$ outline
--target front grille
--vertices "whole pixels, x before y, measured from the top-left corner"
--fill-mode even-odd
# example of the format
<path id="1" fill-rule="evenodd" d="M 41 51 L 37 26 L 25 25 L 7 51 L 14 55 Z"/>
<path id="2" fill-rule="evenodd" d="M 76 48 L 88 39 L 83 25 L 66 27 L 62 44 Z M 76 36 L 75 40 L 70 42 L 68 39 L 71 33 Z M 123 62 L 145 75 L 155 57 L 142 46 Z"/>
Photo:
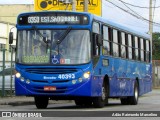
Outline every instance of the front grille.
<path id="1" fill-rule="evenodd" d="M 51 83 L 47 80 L 31 80 L 32 82 L 37 83 Z M 69 80 L 56 80 L 52 81 L 52 83 L 65 83 L 71 81 Z"/>
<path id="2" fill-rule="evenodd" d="M 42 74 L 65 74 L 70 73 L 77 72 L 77 69 L 67 68 L 26 68 L 25 71 L 29 73 Z"/>

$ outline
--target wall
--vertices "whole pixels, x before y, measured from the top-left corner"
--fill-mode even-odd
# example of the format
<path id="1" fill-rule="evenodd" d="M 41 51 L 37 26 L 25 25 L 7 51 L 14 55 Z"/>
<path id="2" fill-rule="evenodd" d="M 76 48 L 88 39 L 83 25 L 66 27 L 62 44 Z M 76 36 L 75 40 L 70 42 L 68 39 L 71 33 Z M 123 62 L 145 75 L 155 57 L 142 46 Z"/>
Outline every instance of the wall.
<path id="1" fill-rule="evenodd" d="M 2 66 L 3 55 L 1 50 L 4 48 L 7 50 L 5 53 L 6 58 L 5 56 L 6 63 L 6 65 L 9 60 L 10 62 L 11 57 L 10 57 L 11 55 L 9 51 L 9 40 L 8 42 L 9 33 L 10 29 L 13 33 L 14 31 L 14 41 L 12 45 L 15 45 L 16 43 L 16 28 L 13 28 L 16 24 L 16 21 L 18 14 L 25 12 L 32 12 L 34 10 L 34 6 L 32 5 L 22 5 L 18 4 L 16 5 L 0 5 L 0 12 L 1 10 L 0 15 L 0 66 Z M 14 55 L 13 58 L 15 58 Z M 12 28 L 12 31 L 11 29 Z"/>
<path id="2" fill-rule="evenodd" d="M 0 5 L 0 12 L 1 10 L 0 15 L 0 21 L 9 22 L 10 23 L 14 23 L 15 24 L 16 23 L 16 19 L 18 15 L 19 14 L 25 12 L 29 12 L 34 11 L 34 6 L 32 5 L 23 5 L 19 4 L 21 5 Z"/>

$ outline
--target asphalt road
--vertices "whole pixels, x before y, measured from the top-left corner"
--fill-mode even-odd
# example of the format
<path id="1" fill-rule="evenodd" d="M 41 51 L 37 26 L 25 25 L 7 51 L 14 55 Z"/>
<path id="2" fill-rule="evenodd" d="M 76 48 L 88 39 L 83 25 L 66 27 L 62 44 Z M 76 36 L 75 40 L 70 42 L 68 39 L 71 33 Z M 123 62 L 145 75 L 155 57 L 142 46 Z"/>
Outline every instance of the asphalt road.
<path id="1" fill-rule="evenodd" d="M 37 109 L 35 105 L 30 102 L 32 104 L 14 104 L 4 105 L 0 105 L 0 110 L 1 112 L 8 111 L 6 112 L 11 112 L 12 116 L 17 117 L 18 113 L 21 117 L 27 116 L 28 118 L 28 116 L 32 117 L 37 115 L 39 117 L 48 117 L 46 116 L 55 117 L 64 117 L 64 119 L 67 119 L 69 117 L 86 117 L 89 119 L 88 120 L 92 117 L 96 117 L 96 118 L 100 117 L 100 120 L 103 116 L 104 117 L 110 118 L 108 117 L 122 119 L 123 117 L 127 118 L 134 117 L 133 119 L 135 119 L 140 120 L 137 118 L 141 117 L 141 119 L 146 118 L 150 120 L 151 118 L 158 119 L 159 119 L 160 115 L 160 89 L 154 89 L 153 91 L 144 95 L 139 98 L 139 104 L 137 105 L 122 105 L 120 104 L 120 100 L 114 99 L 109 99 L 109 104 L 103 108 L 86 107 L 82 107 L 76 106 L 74 102 L 73 101 L 61 102 L 58 103 L 58 101 L 56 104 L 51 101 L 47 108 L 48 109 Z"/>

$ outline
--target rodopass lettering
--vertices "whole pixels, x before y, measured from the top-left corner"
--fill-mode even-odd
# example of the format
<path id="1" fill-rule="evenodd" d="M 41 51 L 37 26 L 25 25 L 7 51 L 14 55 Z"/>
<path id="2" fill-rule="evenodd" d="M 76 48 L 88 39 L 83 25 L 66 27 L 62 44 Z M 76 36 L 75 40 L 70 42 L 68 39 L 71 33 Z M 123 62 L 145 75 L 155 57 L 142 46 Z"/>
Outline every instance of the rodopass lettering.
<path id="1" fill-rule="evenodd" d="M 66 10 L 66 7 L 67 9 L 67 10 L 71 11 L 72 10 L 72 6 L 70 3 L 68 7 L 66 6 L 67 5 L 63 3 L 58 0 L 33 0 L 35 1 L 34 3 L 34 7 L 35 11 L 39 11 L 54 10 Z M 88 12 L 101 16 L 101 7 L 102 3 L 101 0 L 88 0 Z M 81 12 L 83 11 L 83 8 L 84 0 L 76 0 L 76 11 Z"/>

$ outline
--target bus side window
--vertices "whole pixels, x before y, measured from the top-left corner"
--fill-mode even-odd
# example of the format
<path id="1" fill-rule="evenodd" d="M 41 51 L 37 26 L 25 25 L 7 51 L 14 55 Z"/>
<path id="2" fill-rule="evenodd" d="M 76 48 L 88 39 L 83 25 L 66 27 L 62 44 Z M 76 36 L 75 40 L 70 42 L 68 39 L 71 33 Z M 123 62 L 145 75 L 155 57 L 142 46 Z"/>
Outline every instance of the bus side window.
<path id="1" fill-rule="evenodd" d="M 126 54 L 126 58 L 129 58 L 129 54 L 128 56 L 129 53 L 128 48 L 128 35 L 129 34 L 125 33 L 125 44 Z"/>
<path id="2" fill-rule="evenodd" d="M 110 47 L 109 34 L 109 28 L 107 26 L 103 26 L 103 55 L 110 55 Z"/>
<path id="3" fill-rule="evenodd" d="M 101 42 L 102 40 L 100 34 L 100 24 L 96 22 L 93 22 L 93 29 L 92 27 L 93 31 L 93 35 L 92 33 L 93 37 L 92 35 L 93 45 L 93 55 L 95 56 L 99 56 L 100 54 L 100 47 L 102 43 Z"/>
<path id="4" fill-rule="evenodd" d="M 146 57 L 146 39 L 144 39 L 143 42 L 144 46 L 143 44 L 144 48 L 144 62 L 147 62 Z"/>
<path id="5" fill-rule="evenodd" d="M 146 40 L 146 62 L 150 62 L 150 44 L 149 40 Z"/>
<path id="6" fill-rule="evenodd" d="M 140 49 L 141 57 L 141 59 L 139 60 L 144 61 L 144 43 L 143 45 L 144 42 L 142 38 L 140 38 L 140 47 L 141 51 Z"/>
<path id="7" fill-rule="evenodd" d="M 138 37 L 135 36 L 135 60 L 139 60 L 139 56 L 138 47 Z"/>
<path id="8" fill-rule="evenodd" d="M 122 43 L 121 48 L 121 56 L 122 58 L 126 58 L 126 46 L 125 37 L 125 33 L 123 32 L 121 32 L 121 45 Z"/>
<path id="9" fill-rule="evenodd" d="M 132 38 L 130 34 L 128 34 L 128 55 L 129 59 L 132 59 L 132 39 L 130 38 Z"/>
<path id="10" fill-rule="evenodd" d="M 135 60 L 135 39 L 134 35 L 131 36 L 132 42 L 132 59 Z"/>
<path id="11" fill-rule="evenodd" d="M 118 57 L 119 57 L 119 51 L 118 38 L 118 31 L 114 29 L 113 30 L 113 56 Z"/>

